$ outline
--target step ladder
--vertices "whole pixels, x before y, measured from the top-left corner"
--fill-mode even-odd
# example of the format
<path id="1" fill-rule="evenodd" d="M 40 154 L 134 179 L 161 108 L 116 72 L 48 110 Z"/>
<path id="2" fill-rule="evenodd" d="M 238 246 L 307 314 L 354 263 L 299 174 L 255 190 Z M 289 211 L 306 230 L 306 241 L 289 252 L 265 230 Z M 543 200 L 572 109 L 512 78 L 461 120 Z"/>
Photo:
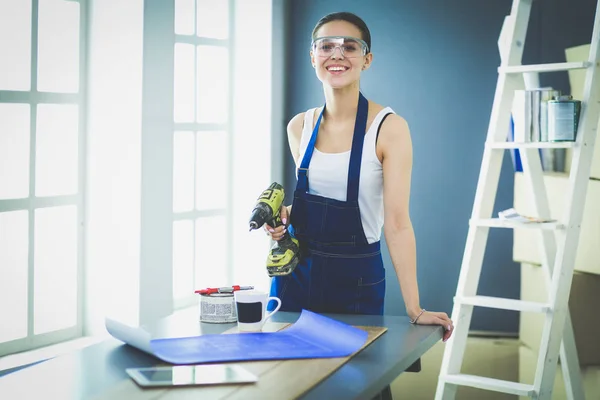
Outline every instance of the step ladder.
<path id="1" fill-rule="evenodd" d="M 521 65 L 524 43 L 533 0 L 513 0 L 511 14 L 506 17 L 499 40 L 501 63 L 482 162 L 452 314 L 455 330 L 452 337 L 446 344 L 435 398 L 439 400 L 454 399 L 459 385 L 539 399 L 551 399 L 559 355 L 568 398 L 574 400 L 585 399 L 568 306 L 572 278 L 596 135 L 600 112 L 599 50 L 600 22 L 600 1 L 596 9 L 588 61 L 533 65 Z M 517 311 L 544 313 L 545 320 L 533 385 L 464 374 L 460 373 L 474 306 Z M 585 69 L 586 75 L 581 111 L 576 141 L 565 143 L 534 142 L 526 143 L 507 142 L 514 91 L 525 88 L 526 74 Z M 490 228 L 526 228 L 537 229 L 548 291 L 547 303 L 541 303 L 476 295 L 477 291 L 488 234 Z M 492 217 L 504 150 L 519 149 L 531 201 L 538 217 L 551 218 L 538 148 L 571 148 L 573 152 L 566 202 L 563 215 L 565 219 L 556 223 L 532 224 L 512 223 Z"/>

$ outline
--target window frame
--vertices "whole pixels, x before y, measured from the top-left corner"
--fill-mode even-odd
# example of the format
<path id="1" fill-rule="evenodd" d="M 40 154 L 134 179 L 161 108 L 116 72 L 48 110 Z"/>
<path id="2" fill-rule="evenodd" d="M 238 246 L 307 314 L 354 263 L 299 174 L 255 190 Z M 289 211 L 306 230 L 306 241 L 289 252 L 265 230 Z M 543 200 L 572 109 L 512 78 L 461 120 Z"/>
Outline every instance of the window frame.
<path id="1" fill-rule="evenodd" d="M 192 211 L 180 212 L 173 211 L 173 224 L 180 221 L 191 221 L 193 228 L 193 245 L 192 278 L 195 286 L 197 271 L 196 265 L 197 247 L 197 219 L 205 217 L 224 216 L 226 220 L 226 232 L 230 232 L 232 228 L 232 217 L 231 212 L 232 208 L 233 164 L 233 92 L 235 53 L 235 24 L 236 0 L 228 0 L 228 34 L 226 39 L 220 39 L 197 36 L 197 1 L 194 1 L 194 32 L 188 35 L 174 33 L 173 47 L 177 44 L 189 44 L 194 46 L 194 122 L 190 123 L 173 122 L 173 141 L 178 132 L 192 132 L 194 139 L 194 203 Z M 197 78 L 197 52 L 200 45 L 222 47 L 227 48 L 228 58 L 228 71 L 227 118 L 226 122 L 221 124 L 209 123 L 197 123 L 197 106 L 198 97 Z M 226 204 L 223 208 L 204 210 L 197 210 L 197 170 L 196 166 L 197 158 L 197 137 L 203 133 L 212 131 L 222 131 L 226 133 L 227 153 L 227 188 L 228 194 Z M 178 310 L 197 304 L 197 296 L 192 291 L 189 296 L 177 297 L 173 293 L 173 309 Z M 225 255 L 226 273 L 227 278 L 231 278 L 233 274 L 233 259 L 232 252 L 227 251 Z M 174 275 L 176 267 L 173 263 L 172 270 Z"/>
<path id="2" fill-rule="evenodd" d="M 37 88 L 38 60 L 38 34 L 39 0 L 31 0 L 31 82 L 29 91 L 0 90 L 0 104 L 26 104 L 30 105 L 29 193 L 27 198 L 0 200 L 0 213 L 23 210 L 28 212 L 28 245 L 27 336 L 22 338 L 0 343 L 0 356 L 26 351 L 80 337 L 83 333 L 83 319 L 84 245 L 86 149 L 87 45 L 87 18 L 88 4 L 87 0 L 62 0 L 79 3 L 79 89 L 77 93 L 39 92 Z M 74 326 L 39 334 L 34 334 L 35 278 L 34 252 L 35 248 L 35 210 L 66 205 L 77 206 L 77 267 L 76 322 Z M 36 148 L 37 108 L 38 104 L 73 104 L 78 106 L 78 187 L 77 194 L 39 197 L 35 196 L 36 172 Z"/>

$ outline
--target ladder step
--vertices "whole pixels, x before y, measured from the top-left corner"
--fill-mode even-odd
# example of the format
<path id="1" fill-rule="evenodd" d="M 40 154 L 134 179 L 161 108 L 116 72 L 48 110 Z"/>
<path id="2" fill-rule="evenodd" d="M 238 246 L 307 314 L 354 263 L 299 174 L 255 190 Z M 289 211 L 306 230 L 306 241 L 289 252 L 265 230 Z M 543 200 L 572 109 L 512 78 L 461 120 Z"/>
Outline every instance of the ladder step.
<path id="1" fill-rule="evenodd" d="M 502 380 L 479 376 L 464 374 L 458 374 L 454 375 L 439 376 L 445 381 L 452 384 L 494 391 L 507 393 L 522 396 L 532 397 L 535 393 L 533 385 L 514 382 Z"/>
<path id="2" fill-rule="evenodd" d="M 472 296 L 458 297 L 458 296 L 454 298 L 456 302 L 467 305 L 471 305 L 490 308 L 518 311 L 527 312 L 534 312 L 545 313 L 551 310 L 550 304 L 512 299 L 484 296 Z"/>
<path id="3" fill-rule="evenodd" d="M 557 222 L 531 223 L 526 223 L 502 219 L 496 218 L 491 218 L 489 219 L 470 219 L 469 223 L 475 226 L 484 227 L 520 229 L 522 228 L 527 229 L 556 230 L 564 229 L 566 227 L 562 224 Z"/>
<path id="4" fill-rule="evenodd" d="M 486 147 L 494 149 L 518 149 L 522 148 L 525 149 L 529 148 L 538 149 L 557 149 L 572 148 L 576 146 L 576 142 L 490 142 L 486 143 Z"/>
<path id="5" fill-rule="evenodd" d="M 514 74 L 521 73 L 536 72 L 541 73 L 546 72 L 565 71 L 577 69 L 584 69 L 589 67 L 592 63 L 586 61 L 582 62 L 575 62 L 553 63 L 541 64 L 523 65 L 500 67 L 498 69 L 499 73 Z"/>

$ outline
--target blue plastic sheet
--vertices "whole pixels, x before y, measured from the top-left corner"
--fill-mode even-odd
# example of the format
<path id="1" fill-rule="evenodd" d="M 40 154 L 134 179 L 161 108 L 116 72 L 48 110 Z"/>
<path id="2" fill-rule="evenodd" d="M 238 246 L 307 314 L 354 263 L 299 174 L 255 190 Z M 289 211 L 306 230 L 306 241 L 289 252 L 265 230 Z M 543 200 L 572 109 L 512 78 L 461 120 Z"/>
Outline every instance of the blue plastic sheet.
<path id="1" fill-rule="evenodd" d="M 174 364 L 195 364 L 216 362 L 289 359 L 346 357 L 359 350 L 366 343 L 368 332 L 309 311 L 303 310 L 298 320 L 290 327 L 278 332 L 266 332 L 204 335 L 195 337 L 159 339 L 152 340 L 150 344 L 153 354 L 164 361 Z"/>

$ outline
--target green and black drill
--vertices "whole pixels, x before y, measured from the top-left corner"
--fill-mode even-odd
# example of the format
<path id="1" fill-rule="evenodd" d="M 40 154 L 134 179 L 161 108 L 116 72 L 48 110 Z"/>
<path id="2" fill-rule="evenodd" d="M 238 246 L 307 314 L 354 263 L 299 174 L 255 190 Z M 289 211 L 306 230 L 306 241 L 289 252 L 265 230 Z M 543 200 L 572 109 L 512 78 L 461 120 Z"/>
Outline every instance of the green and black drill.
<path id="1" fill-rule="evenodd" d="M 283 225 L 280 214 L 280 210 L 284 200 L 285 194 L 283 186 L 274 182 L 259 196 L 258 201 L 252 213 L 249 223 L 250 231 L 262 227 L 265 223 L 274 228 Z M 277 276 L 283 276 L 292 273 L 299 261 L 299 253 L 300 249 L 298 241 L 294 238 L 286 231 L 282 239 L 276 242 L 271 249 L 267 258 L 267 272 L 270 277 Z"/>

